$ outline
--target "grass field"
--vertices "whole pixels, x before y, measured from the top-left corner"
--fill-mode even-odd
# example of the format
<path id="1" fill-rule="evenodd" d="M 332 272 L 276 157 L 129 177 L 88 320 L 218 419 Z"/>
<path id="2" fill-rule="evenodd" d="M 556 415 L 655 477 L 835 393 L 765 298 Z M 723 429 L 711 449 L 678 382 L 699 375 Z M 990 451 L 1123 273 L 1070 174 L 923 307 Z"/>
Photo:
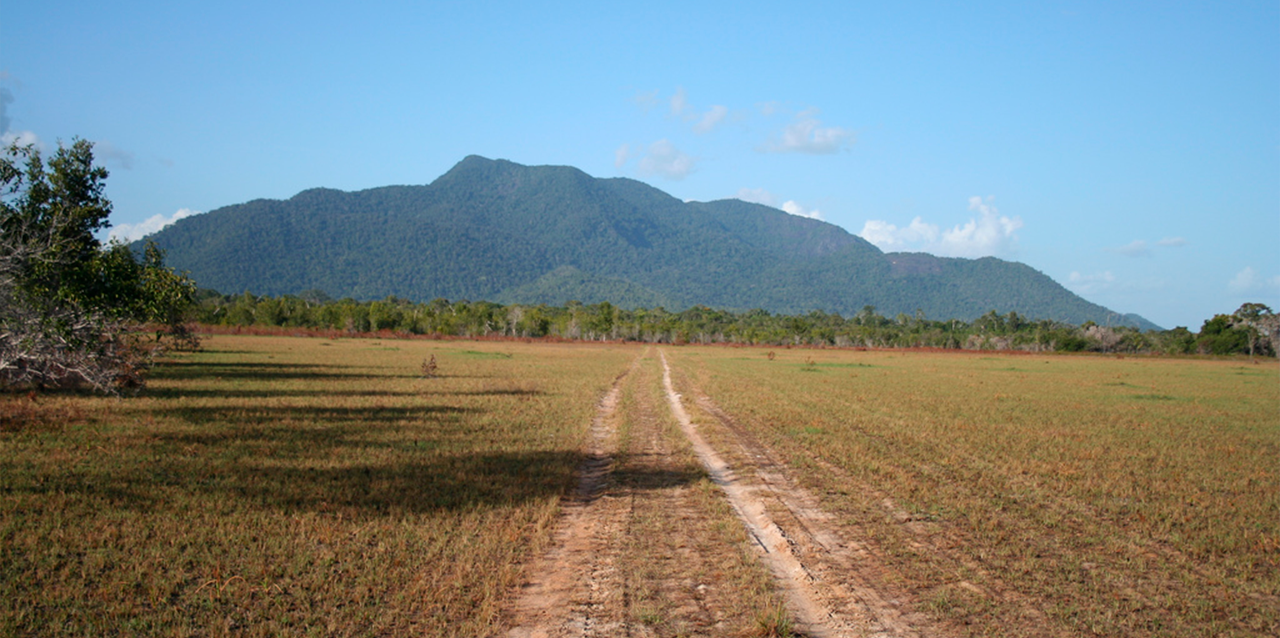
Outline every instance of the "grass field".
<path id="1" fill-rule="evenodd" d="M 682 349 L 671 351 L 692 384 L 709 395 L 744 428 L 784 455 L 805 482 L 884 552 L 894 573 L 936 614 L 967 634 L 1181 636 L 1274 635 L 1280 628 L 1280 373 L 1275 362 L 1183 360 L 1053 356 L 984 356 L 969 354 L 779 350 Z"/>
<path id="2" fill-rule="evenodd" d="M 184 355 L 158 370 L 143 396 L 123 400 L 80 396 L 3 396 L 0 441 L 0 634 L 155 634 L 478 635 L 491 626 L 522 557 L 545 541 L 559 496 L 570 487 L 582 440 L 601 394 L 636 355 L 636 348 L 541 344 L 216 337 L 202 353 Z M 437 356 L 439 379 L 422 379 L 420 365 L 431 354 Z"/>
<path id="3" fill-rule="evenodd" d="M 491 632 L 527 558 L 541 554 L 602 396 L 643 350 L 629 345 L 218 336 L 157 370 L 142 396 L 120 399 L 75 395 L 0 395 L 0 634 L 482 635 Z M 914 594 L 922 608 L 958 635 L 1257 636 L 1280 630 L 1280 369 L 1272 362 L 813 350 L 667 347 L 679 390 L 691 396 L 705 392 L 742 429 L 775 451 L 838 519 L 882 556 L 896 585 Z M 692 467 L 661 407 L 651 358 L 623 385 L 622 440 L 646 415 L 677 450 L 672 472 Z M 697 479 L 689 511 L 717 511 L 703 536 L 741 541 L 741 530 L 724 529 L 728 509 L 704 479 Z M 670 553 L 661 536 L 661 509 L 637 508 L 631 552 Z M 616 471 L 622 488 L 643 449 L 624 444 Z M 640 559 L 622 567 L 631 579 L 678 568 Z M 652 608 L 656 627 L 667 600 L 637 597 L 637 614 Z M 420 364 L 434 353 L 440 378 L 422 379 Z"/>

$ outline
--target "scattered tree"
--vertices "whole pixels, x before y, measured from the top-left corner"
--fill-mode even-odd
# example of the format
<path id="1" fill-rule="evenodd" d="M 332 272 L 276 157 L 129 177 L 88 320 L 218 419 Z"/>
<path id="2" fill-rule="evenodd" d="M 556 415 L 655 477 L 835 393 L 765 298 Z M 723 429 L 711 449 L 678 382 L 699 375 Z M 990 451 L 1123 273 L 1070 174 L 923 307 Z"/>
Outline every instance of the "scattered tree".
<path id="1" fill-rule="evenodd" d="M 8 145 L 0 159 L 0 387 L 57 387 L 84 384 L 108 394 L 138 385 L 165 335 L 191 339 L 191 334 L 181 329 L 195 290 L 191 280 L 164 267 L 162 252 L 149 245 L 140 261 L 128 246 L 116 243 L 104 246 L 94 235 L 107 227 L 112 205 L 103 193 L 107 170 L 93 165 L 92 143 L 77 139 L 69 146 L 60 145 L 47 165 L 34 145 Z M 139 329 L 146 322 L 163 326 L 154 340 L 145 338 Z"/>
<path id="2" fill-rule="evenodd" d="M 1245 330 L 1249 345 L 1249 355 L 1252 357 L 1260 346 L 1264 348 L 1269 347 L 1276 355 L 1280 356 L 1280 325 L 1280 315 L 1276 315 L 1269 306 L 1259 303 L 1245 303 L 1231 315 L 1233 328 Z"/>

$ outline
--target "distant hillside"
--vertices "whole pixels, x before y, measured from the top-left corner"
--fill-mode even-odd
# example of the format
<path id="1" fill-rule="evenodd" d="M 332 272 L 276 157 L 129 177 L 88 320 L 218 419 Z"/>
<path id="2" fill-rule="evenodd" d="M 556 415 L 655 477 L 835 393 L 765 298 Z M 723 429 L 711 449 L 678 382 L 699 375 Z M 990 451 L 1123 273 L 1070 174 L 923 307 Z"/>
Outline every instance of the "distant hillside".
<path id="1" fill-rule="evenodd" d="M 674 310 L 694 305 L 791 313 L 819 310 L 849 315 L 870 304 L 885 316 L 922 311 L 929 317 L 972 319 L 992 310 L 1076 323 L 1087 321 L 1156 327 L 1138 316 L 1121 316 L 1077 296 L 1029 266 L 995 259 L 949 259 L 920 254 L 886 253 L 835 225 L 736 200 L 686 203 L 636 180 L 593 178 L 572 167 L 532 167 L 471 155 L 428 186 L 387 186 L 353 193 L 313 188 L 286 200 L 257 200 L 186 218 L 151 237 L 168 253 L 168 263 L 191 274 L 200 285 L 222 291 L 277 295 L 319 289 L 334 297 L 491 300 L 507 303 L 609 302 L 625 307 L 663 305 Z"/>

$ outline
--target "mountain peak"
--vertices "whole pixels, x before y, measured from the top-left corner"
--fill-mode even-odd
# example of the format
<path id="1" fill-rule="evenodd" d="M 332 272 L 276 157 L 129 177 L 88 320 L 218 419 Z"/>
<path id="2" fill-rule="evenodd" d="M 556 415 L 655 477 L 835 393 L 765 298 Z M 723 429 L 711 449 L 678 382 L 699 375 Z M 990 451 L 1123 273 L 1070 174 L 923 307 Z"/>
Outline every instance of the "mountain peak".
<path id="1" fill-rule="evenodd" d="M 1089 320 L 1105 323 L 1115 313 L 1080 298 L 1035 270 L 1015 262 L 888 256 L 861 238 L 831 224 L 740 201 L 684 202 L 645 183 L 627 179 L 598 179 L 570 166 L 529 166 L 470 154 L 430 185 L 386 187 L 348 193 L 323 188 L 309 189 L 286 201 L 257 200 L 212 211 L 153 235 L 173 267 L 188 271 L 201 287 L 274 295 L 319 289 L 335 298 L 482 299 L 559 305 L 571 299 L 635 303 L 658 299 L 671 308 L 699 305 L 741 310 L 759 308 L 783 314 L 817 310 L 851 315 L 870 304 L 886 315 L 922 310 L 929 316 L 971 320 L 990 311 L 1079 323 Z"/>

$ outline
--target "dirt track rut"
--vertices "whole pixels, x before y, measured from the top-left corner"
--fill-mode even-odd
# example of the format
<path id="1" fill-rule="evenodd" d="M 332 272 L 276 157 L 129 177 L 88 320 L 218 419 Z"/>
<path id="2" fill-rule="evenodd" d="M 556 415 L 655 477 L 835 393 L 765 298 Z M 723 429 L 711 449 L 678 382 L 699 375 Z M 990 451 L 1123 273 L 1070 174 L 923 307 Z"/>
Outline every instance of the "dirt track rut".
<path id="1" fill-rule="evenodd" d="M 815 638 L 854 636 L 938 636 L 923 616 L 911 612 L 910 601 L 888 589 L 875 557 L 821 509 L 818 500 L 797 485 L 768 449 L 744 433 L 707 397 L 690 387 L 694 407 L 704 418 L 693 419 L 676 387 L 664 353 L 659 352 L 661 384 L 649 353 L 617 381 L 602 400 L 591 428 L 586 459 L 580 469 L 577 489 L 565 500 L 550 550 L 525 570 L 531 576 L 515 597 L 505 635 L 510 638 L 584 636 L 716 635 L 739 634 L 752 628 L 743 622 L 742 582 L 724 578 L 725 565 L 758 559 L 767 569 L 784 600 L 794 633 Z M 745 528 L 752 547 L 749 551 L 715 534 L 713 516 L 699 496 L 691 470 L 700 465 Z"/>

